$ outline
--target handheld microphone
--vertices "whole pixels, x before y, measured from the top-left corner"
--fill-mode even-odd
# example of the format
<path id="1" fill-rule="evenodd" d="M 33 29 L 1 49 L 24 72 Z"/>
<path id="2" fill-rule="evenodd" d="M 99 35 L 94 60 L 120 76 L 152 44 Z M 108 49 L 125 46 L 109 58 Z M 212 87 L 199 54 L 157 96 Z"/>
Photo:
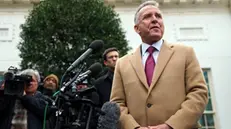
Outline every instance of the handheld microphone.
<path id="1" fill-rule="evenodd" d="M 120 110 L 119 106 L 115 103 L 111 102 L 107 102 L 105 103 L 104 103 L 101 109 L 105 114 L 106 115 L 100 115 L 98 120 L 97 129 L 118 129 L 119 123 L 120 114 Z"/>
<path id="2" fill-rule="evenodd" d="M 102 40 L 95 40 L 88 46 L 90 47 L 86 50 L 88 51 L 86 51 L 76 60 L 75 60 L 67 70 L 67 72 L 69 72 L 75 67 L 79 64 L 85 59 L 93 52 L 98 51 L 102 48 L 103 48 L 103 44 L 104 44 Z"/>
<path id="3" fill-rule="evenodd" d="M 102 70 L 102 65 L 101 64 L 97 62 L 98 63 L 95 63 L 89 67 L 87 71 L 79 75 L 79 79 L 80 78 L 87 76 L 91 76 L 94 77 L 98 75 Z"/>
<path id="4" fill-rule="evenodd" d="M 75 85 L 76 85 L 83 81 L 89 76 L 95 76 L 99 74 L 102 70 L 102 65 L 99 63 L 94 63 L 94 64 L 90 66 L 88 70 L 79 76 L 75 81 L 71 80 L 71 81 L 65 84 L 65 86 L 64 86 L 59 90 L 63 92 L 67 87 L 67 90 L 70 86 L 71 88 L 73 81 Z"/>

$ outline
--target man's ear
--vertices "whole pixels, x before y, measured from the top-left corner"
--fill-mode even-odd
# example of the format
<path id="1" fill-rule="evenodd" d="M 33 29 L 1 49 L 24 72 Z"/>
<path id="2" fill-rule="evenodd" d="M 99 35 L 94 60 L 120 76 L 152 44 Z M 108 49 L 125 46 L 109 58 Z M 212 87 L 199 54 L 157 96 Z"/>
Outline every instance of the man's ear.
<path id="1" fill-rule="evenodd" d="M 137 31 L 135 32 L 139 34 L 140 32 L 139 27 L 136 23 L 136 25 L 134 25 L 134 30 Z"/>
<path id="2" fill-rule="evenodd" d="M 104 65 L 107 66 L 107 61 L 104 60 Z"/>

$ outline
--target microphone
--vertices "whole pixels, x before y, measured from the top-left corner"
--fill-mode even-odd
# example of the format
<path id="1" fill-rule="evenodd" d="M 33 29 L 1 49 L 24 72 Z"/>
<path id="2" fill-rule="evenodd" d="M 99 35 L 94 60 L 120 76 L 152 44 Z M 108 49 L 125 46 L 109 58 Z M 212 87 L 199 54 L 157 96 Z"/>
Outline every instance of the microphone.
<path id="1" fill-rule="evenodd" d="M 65 84 L 65 86 L 64 86 L 59 90 L 61 91 L 65 91 L 66 87 L 67 89 L 69 88 L 74 85 L 72 84 L 74 83 L 76 85 L 83 81 L 89 76 L 93 76 L 93 77 L 99 74 L 102 70 L 102 65 L 99 63 L 94 63 L 94 64 L 90 66 L 88 70 L 80 75 L 76 80 L 76 81 L 73 82 L 72 80 Z"/>
<path id="2" fill-rule="evenodd" d="M 67 72 L 69 72 L 80 63 L 89 56 L 92 52 L 99 51 L 103 46 L 104 42 L 101 40 L 95 40 L 88 46 L 90 47 L 86 50 L 88 51 L 86 51 L 76 60 L 75 60 L 67 70 Z"/>
<path id="3" fill-rule="evenodd" d="M 102 65 L 101 64 L 97 62 L 98 63 L 95 63 L 89 67 L 87 71 L 79 75 L 79 78 L 87 76 L 91 76 L 94 77 L 98 75 L 102 70 Z"/>
<path id="4" fill-rule="evenodd" d="M 104 103 L 101 109 L 105 114 L 106 115 L 100 115 L 98 119 L 97 129 L 118 129 L 119 123 L 120 113 L 120 109 L 118 105 L 116 103 L 112 102 L 107 102 L 105 103 Z"/>

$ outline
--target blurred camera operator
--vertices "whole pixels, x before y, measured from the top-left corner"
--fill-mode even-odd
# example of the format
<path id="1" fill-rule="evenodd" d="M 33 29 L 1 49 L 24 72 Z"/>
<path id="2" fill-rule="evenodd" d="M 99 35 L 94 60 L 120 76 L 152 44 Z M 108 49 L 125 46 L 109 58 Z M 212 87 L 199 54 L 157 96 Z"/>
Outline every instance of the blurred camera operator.
<path id="1" fill-rule="evenodd" d="M 34 70 L 30 69 L 26 69 L 19 74 L 22 75 L 28 75 L 32 76 L 32 80 L 29 85 L 25 85 L 24 88 L 24 92 L 23 96 L 18 97 L 9 95 L 5 95 L 1 93 L 0 100 L 0 115 L 1 113 L 0 122 L 0 129 L 41 129 L 43 128 L 43 124 L 44 112 L 46 104 L 45 98 L 41 93 L 37 91 L 39 80 L 40 82 L 40 77 L 38 72 Z M 4 92 L 3 88 L 0 92 Z"/>

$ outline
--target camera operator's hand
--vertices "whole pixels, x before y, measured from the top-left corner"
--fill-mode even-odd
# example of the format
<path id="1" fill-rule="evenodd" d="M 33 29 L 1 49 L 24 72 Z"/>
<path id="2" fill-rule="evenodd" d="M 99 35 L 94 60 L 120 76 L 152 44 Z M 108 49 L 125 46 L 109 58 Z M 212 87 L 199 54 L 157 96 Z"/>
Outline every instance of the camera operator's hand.
<path id="1" fill-rule="evenodd" d="M 4 86 L 2 86 L 1 85 L 0 90 L 4 90 Z"/>
<path id="2" fill-rule="evenodd" d="M 23 95 L 24 97 L 26 94 L 25 89 Z"/>
<path id="3" fill-rule="evenodd" d="M 0 90 L 4 90 L 4 85 L 5 87 L 4 82 L 5 81 L 1 82 L 0 86 Z"/>

